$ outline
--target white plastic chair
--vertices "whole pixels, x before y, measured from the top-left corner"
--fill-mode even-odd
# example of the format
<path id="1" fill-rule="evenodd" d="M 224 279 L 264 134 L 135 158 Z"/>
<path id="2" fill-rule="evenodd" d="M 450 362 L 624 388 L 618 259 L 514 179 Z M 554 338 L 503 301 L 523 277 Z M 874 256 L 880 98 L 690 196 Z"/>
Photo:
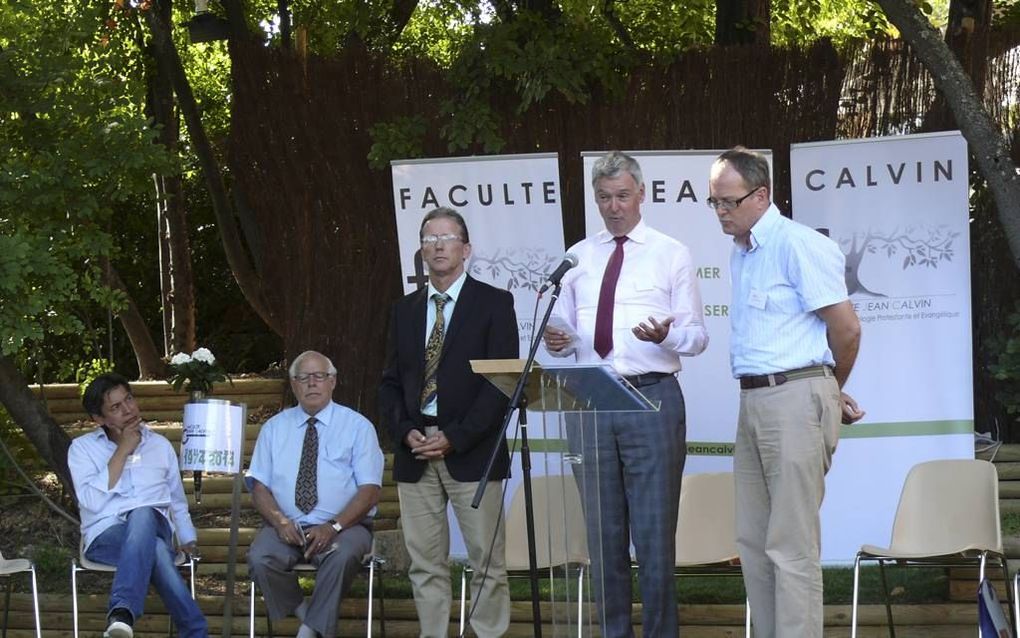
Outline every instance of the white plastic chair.
<path id="1" fill-rule="evenodd" d="M 736 544 L 734 475 L 730 472 L 686 475 L 682 482 L 676 537 L 675 573 L 679 576 L 742 576 Z M 745 599 L 745 636 L 751 636 L 751 618 L 749 605 Z"/>
<path id="2" fill-rule="evenodd" d="M 376 568 L 385 564 L 385 559 L 375 555 L 374 539 L 372 549 L 362 558 L 362 569 L 367 570 L 369 582 L 368 595 L 367 625 L 366 636 L 371 638 L 373 634 L 374 594 L 374 584 Z M 256 584 L 253 577 L 250 581 L 249 619 L 249 638 L 255 638 L 255 622 Z M 294 571 L 313 573 L 318 571 L 314 565 L 307 563 L 299 563 L 294 566 Z M 381 610 L 380 617 L 380 627 L 382 635 L 385 636 L 385 622 L 384 597 L 380 596 L 380 603 Z M 270 638 L 273 637 L 272 623 L 267 614 L 267 632 Z"/>
<path id="3" fill-rule="evenodd" d="M 13 584 L 12 574 L 30 572 L 33 597 L 33 609 L 37 638 L 41 638 L 41 631 L 36 573 L 34 564 L 30 560 L 17 558 L 13 559 L 5 559 L 0 551 L 0 576 L 8 577 L 8 585 L 6 590 L 3 623 L 2 634 L 3 638 L 7 636 L 8 615 L 10 608 L 10 600 Z"/>
<path id="4" fill-rule="evenodd" d="M 532 478 L 532 483 L 537 569 L 550 571 L 554 568 L 576 566 L 578 570 L 577 585 L 577 617 L 578 637 L 582 635 L 584 576 L 590 562 L 587 543 L 585 519 L 576 480 L 570 475 L 547 475 Z M 506 519 L 506 565 L 508 576 L 530 576 L 523 483 L 515 490 Z M 464 634 L 466 623 L 467 578 L 472 569 L 467 564 L 461 574 L 460 635 Z"/>
<path id="5" fill-rule="evenodd" d="M 77 582 L 78 572 L 89 571 L 113 573 L 117 571 L 115 566 L 89 560 L 85 555 L 84 537 L 82 538 L 79 547 L 79 555 L 78 559 L 72 558 L 71 565 L 72 596 L 74 637 L 79 638 L 79 624 Z M 189 571 L 189 584 L 192 597 L 195 598 L 195 570 L 200 558 L 178 551 L 175 557 L 175 565 L 180 568 L 187 567 Z M 168 635 L 172 634 L 173 623 L 171 618 Z"/>
<path id="6" fill-rule="evenodd" d="M 851 638 L 857 636 L 859 577 L 861 560 L 873 560 L 879 563 L 885 597 L 885 603 L 890 637 L 895 634 L 884 569 L 888 561 L 900 566 L 947 567 L 978 564 L 979 568 L 978 584 L 984 579 L 986 563 L 990 560 L 999 562 L 1006 583 L 1009 583 L 1007 562 L 1002 547 L 999 507 L 998 476 L 992 463 L 982 460 L 937 460 L 916 464 L 908 473 L 901 494 L 894 521 L 890 547 L 863 545 L 855 558 Z M 1015 623 L 1016 615 L 1010 600 L 1009 609 Z M 1007 587 L 1007 597 L 1012 599 L 1012 588 Z"/>

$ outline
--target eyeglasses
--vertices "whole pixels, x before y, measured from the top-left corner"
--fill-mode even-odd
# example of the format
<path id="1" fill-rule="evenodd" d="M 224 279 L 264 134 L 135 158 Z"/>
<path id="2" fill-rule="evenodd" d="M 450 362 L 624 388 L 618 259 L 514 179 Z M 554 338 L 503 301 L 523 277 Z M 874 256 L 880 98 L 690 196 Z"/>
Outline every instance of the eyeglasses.
<path id="1" fill-rule="evenodd" d="M 307 383 L 310 379 L 314 379 L 316 381 L 321 382 L 333 376 L 336 373 L 325 372 L 317 372 L 298 374 L 293 376 L 292 379 L 300 383 Z"/>
<path id="2" fill-rule="evenodd" d="M 462 238 L 458 235 L 452 234 L 430 235 L 425 235 L 421 237 L 421 243 L 424 245 L 433 246 L 440 242 L 447 243 L 445 242 L 462 241 Z"/>
<path id="3" fill-rule="evenodd" d="M 743 203 L 743 201 L 762 188 L 760 185 L 743 196 L 735 200 L 723 199 L 717 199 L 710 196 L 706 201 L 706 205 L 713 210 L 720 208 L 728 212 L 733 211 Z"/>

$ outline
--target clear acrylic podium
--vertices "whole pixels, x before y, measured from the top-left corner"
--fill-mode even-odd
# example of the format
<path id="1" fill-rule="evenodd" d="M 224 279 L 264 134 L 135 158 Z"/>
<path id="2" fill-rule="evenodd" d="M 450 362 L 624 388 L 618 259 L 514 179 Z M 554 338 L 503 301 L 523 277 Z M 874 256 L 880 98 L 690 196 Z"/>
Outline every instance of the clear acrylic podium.
<path id="1" fill-rule="evenodd" d="M 618 375 L 609 364 L 542 364 L 534 363 L 525 388 L 528 412 L 542 415 L 536 424 L 529 417 L 528 436 L 532 456 L 536 562 L 542 585 L 543 636 L 600 636 L 597 589 L 612 597 L 603 587 L 592 587 L 602 576 L 591 556 L 599 556 L 603 517 L 599 492 L 598 424 L 599 414 L 655 411 L 659 408 Z M 518 487 L 506 515 L 507 567 L 511 576 L 528 575 L 529 562 L 524 513 L 524 491 Z M 472 360 L 472 369 L 487 379 L 508 396 L 512 395 L 525 361 L 521 359 Z M 507 431 L 507 438 L 514 450 L 514 432 Z"/>

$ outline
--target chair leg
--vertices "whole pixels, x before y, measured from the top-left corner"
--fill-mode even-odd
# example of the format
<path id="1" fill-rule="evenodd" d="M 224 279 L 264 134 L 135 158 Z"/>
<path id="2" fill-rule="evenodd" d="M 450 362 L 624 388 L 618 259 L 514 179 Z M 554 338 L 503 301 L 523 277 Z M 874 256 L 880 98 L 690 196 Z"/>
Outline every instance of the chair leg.
<path id="1" fill-rule="evenodd" d="M 466 597 L 467 575 L 468 567 L 465 565 L 462 570 L 461 577 L 461 590 L 460 611 L 459 636 L 463 636 L 465 631 L 466 619 Z"/>
<path id="2" fill-rule="evenodd" d="M 256 602 L 255 587 L 255 582 L 253 578 L 251 581 L 249 613 L 249 638 L 255 638 L 255 606 Z"/>
<path id="3" fill-rule="evenodd" d="M 895 638 L 895 631 L 891 609 L 891 601 L 884 568 L 884 561 L 880 559 L 879 561 L 880 575 L 882 584 L 885 603 L 888 627 L 889 629 L 890 638 Z"/>
<path id="4" fill-rule="evenodd" d="M 1013 603 L 1013 592 L 1009 586 L 1009 576 L 1007 559 L 1004 556 L 1000 558 L 1000 563 L 1004 578 L 1004 585 L 1007 597 L 1007 606 L 1010 616 L 1011 625 L 1015 625 L 1016 621 L 1016 616 Z"/>
<path id="5" fill-rule="evenodd" d="M 1016 636 L 1020 637 L 1020 570 L 1015 575 L 1012 583 L 1013 601 L 1013 619 Z"/>
<path id="6" fill-rule="evenodd" d="M 854 562 L 853 581 L 852 609 L 851 624 L 851 638 L 856 638 L 857 634 L 858 612 L 859 579 L 861 555 L 858 551 Z"/>
<path id="7" fill-rule="evenodd" d="M 74 638 L 79 638 L 79 625 L 78 610 L 77 587 L 77 563 L 75 559 L 72 559 L 71 573 L 72 587 L 73 628 L 73 632 Z"/>
<path id="8" fill-rule="evenodd" d="M 8 620 L 10 605 L 10 600 L 13 584 L 13 577 L 9 574 L 7 577 L 7 585 L 6 589 L 4 610 L 2 632 L 2 637 L 6 638 L 7 634 Z"/>
<path id="9" fill-rule="evenodd" d="M 979 564 L 978 591 L 980 591 L 980 586 L 985 578 L 985 573 L 987 556 L 987 552 L 983 551 L 980 555 Z M 983 638 L 983 633 L 979 622 L 978 631 L 978 638 Z"/>
<path id="10" fill-rule="evenodd" d="M 379 588 L 378 586 L 380 600 L 379 603 L 379 612 L 380 632 L 381 638 L 386 638 L 385 613 L 385 599 L 384 576 L 381 566 L 385 563 L 380 559 L 378 575 L 379 581 Z"/>
<path id="11" fill-rule="evenodd" d="M 31 578 L 33 598 L 33 608 L 36 631 L 36 638 L 42 638 L 41 629 L 39 606 L 38 592 L 36 572 L 34 564 L 30 567 L 31 574 Z"/>
<path id="12" fill-rule="evenodd" d="M 583 583 L 585 568 L 583 564 L 579 566 L 578 574 L 577 593 L 578 603 L 577 616 L 578 638 L 583 638 Z"/>
<path id="13" fill-rule="evenodd" d="M 369 576 L 368 599 L 367 628 L 367 637 L 372 638 L 372 633 L 373 629 L 372 625 L 373 621 L 374 583 L 375 566 L 374 557 L 369 559 Z"/>

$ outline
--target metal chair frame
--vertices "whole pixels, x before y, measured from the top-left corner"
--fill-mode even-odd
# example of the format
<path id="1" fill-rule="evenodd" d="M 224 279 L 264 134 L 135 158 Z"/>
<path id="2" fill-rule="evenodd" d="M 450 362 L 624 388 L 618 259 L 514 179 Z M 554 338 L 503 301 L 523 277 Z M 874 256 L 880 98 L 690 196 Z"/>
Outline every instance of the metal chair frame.
<path id="1" fill-rule="evenodd" d="M 41 631 L 37 579 L 34 563 L 27 559 L 5 559 L 0 552 L 0 576 L 6 576 L 8 580 L 5 597 L 2 631 L 2 637 L 6 638 L 7 634 L 10 606 L 10 600 L 13 587 L 13 574 L 28 572 L 30 574 L 33 598 L 33 607 L 36 632 L 36 637 L 41 638 Z"/>
<path id="2" fill-rule="evenodd" d="M 84 538 L 81 539 L 78 558 L 72 558 L 71 565 L 72 598 L 73 616 L 73 638 L 79 638 L 79 621 L 77 583 L 78 572 L 89 571 L 111 573 L 116 572 L 116 566 L 95 562 L 86 558 L 85 553 Z M 195 575 L 199 558 L 178 550 L 175 560 L 175 564 L 178 568 L 187 567 L 189 571 L 189 584 L 192 597 L 195 598 Z M 173 622 L 172 617 L 169 621 L 168 636 L 173 636 Z"/>
<path id="3" fill-rule="evenodd" d="M 373 620 L 374 590 L 376 569 L 381 567 L 387 563 L 385 559 L 374 554 L 374 542 L 372 551 L 363 558 L 362 569 L 368 571 L 369 584 L 368 599 L 367 628 L 366 635 L 371 638 L 373 634 Z M 254 578 L 250 578 L 249 623 L 249 638 L 255 638 L 255 620 L 256 590 L 257 586 Z M 380 592 L 380 631 L 382 638 L 386 637 L 385 626 L 385 596 Z M 308 563 L 297 563 L 294 568 L 294 572 L 316 573 L 318 568 Z M 266 619 L 267 623 L 267 631 L 269 638 L 273 638 L 272 622 L 267 613 Z M 382 590 L 382 577 L 380 573 L 380 590 Z"/>

